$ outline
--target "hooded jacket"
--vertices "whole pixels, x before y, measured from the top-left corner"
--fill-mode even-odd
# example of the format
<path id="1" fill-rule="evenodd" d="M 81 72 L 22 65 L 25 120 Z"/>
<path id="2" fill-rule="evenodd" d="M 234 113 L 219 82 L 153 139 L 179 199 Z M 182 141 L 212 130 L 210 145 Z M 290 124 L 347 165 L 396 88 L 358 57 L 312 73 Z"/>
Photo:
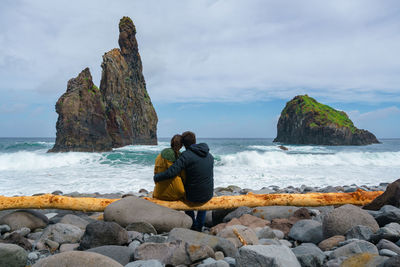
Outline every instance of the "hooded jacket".
<path id="1" fill-rule="evenodd" d="M 153 197 L 158 199 L 171 201 L 174 200 L 179 200 L 184 198 L 185 194 L 183 182 L 181 182 L 185 180 L 185 175 L 183 171 L 176 176 L 170 179 L 164 180 L 160 182 L 155 183 L 155 186 L 153 192 Z M 176 161 L 176 157 L 174 151 L 170 148 L 166 148 L 158 155 L 155 161 L 154 174 L 166 171 Z"/>
<path id="2" fill-rule="evenodd" d="M 179 158 L 175 162 L 167 171 L 160 173 L 154 175 L 154 180 L 156 183 L 174 177 L 179 174 L 182 170 L 186 170 L 186 179 L 184 186 L 186 193 L 186 200 L 193 202 L 206 202 L 212 198 L 214 185 L 213 174 L 214 158 L 209 152 L 209 148 L 207 144 L 203 143 L 191 145 L 187 150 L 183 152 Z"/>

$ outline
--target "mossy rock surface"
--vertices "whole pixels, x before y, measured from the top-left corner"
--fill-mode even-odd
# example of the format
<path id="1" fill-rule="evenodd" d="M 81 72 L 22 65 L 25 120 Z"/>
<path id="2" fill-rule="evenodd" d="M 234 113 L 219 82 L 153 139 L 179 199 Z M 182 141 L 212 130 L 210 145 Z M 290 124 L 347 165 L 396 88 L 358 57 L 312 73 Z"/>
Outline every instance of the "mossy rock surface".
<path id="1" fill-rule="evenodd" d="M 307 95 L 300 95 L 295 97 L 290 101 L 286 105 L 282 111 L 278 123 L 278 133 L 277 138 L 273 141 L 278 142 L 292 144 L 338 145 L 363 145 L 376 143 L 380 143 L 373 134 L 365 130 L 361 130 L 356 127 L 346 113 L 335 109 L 327 105 L 320 103 L 313 98 Z"/>

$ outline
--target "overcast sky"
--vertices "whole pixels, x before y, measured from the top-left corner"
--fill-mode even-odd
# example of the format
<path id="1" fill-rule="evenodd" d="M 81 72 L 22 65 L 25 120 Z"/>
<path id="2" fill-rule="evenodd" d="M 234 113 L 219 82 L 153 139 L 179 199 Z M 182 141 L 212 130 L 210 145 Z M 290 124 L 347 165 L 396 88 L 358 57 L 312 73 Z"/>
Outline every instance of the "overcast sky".
<path id="1" fill-rule="evenodd" d="M 242 1 L 82 1 L 30 1 L 0 0 L 0 136 L 55 136 L 55 123 L 58 117 L 53 107 L 59 96 L 65 92 L 67 81 L 88 66 L 98 86 L 100 81 L 102 54 L 118 46 L 118 21 L 124 15 L 130 16 L 135 23 L 148 91 L 159 116 L 158 136 L 165 137 L 189 128 L 204 137 L 275 137 L 277 119 L 286 102 L 298 94 L 308 94 L 319 101 L 347 112 L 358 127 L 368 129 L 380 137 L 400 137 L 400 1 L 349 0 L 323 1 L 318 0 Z"/>

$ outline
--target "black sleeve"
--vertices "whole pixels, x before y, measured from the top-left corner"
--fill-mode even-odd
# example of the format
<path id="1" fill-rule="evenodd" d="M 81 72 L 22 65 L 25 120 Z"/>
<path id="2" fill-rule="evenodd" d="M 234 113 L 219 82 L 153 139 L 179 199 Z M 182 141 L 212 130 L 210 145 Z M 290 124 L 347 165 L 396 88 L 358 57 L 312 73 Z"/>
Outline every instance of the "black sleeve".
<path id="1" fill-rule="evenodd" d="M 186 157 L 182 154 L 174 164 L 165 171 L 154 175 L 154 182 L 159 182 L 165 180 L 170 179 L 178 175 L 185 167 L 187 161 Z"/>

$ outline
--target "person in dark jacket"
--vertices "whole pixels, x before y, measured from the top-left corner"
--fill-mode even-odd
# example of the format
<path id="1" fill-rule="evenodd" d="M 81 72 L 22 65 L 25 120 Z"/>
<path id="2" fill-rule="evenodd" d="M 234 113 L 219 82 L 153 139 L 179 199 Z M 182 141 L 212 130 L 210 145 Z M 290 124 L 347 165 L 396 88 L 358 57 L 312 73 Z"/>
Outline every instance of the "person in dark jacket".
<path id="1" fill-rule="evenodd" d="M 187 131 L 182 134 L 182 142 L 186 149 L 175 162 L 174 164 L 165 171 L 154 175 L 154 182 L 159 182 L 177 176 L 182 170 L 186 170 L 186 179 L 184 186 L 186 194 L 185 196 L 187 201 L 198 203 L 204 203 L 210 200 L 213 196 L 213 191 L 214 183 L 213 174 L 214 158 L 209 152 L 209 146 L 205 143 L 196 144 L 196 138 L 194 132 Z M 192 218 L 193 222 L 192 229 L 200 231 L 205 223 L 206 211 L 198 211 L 195 219 L 194 211 L 185 211 Z"/>

